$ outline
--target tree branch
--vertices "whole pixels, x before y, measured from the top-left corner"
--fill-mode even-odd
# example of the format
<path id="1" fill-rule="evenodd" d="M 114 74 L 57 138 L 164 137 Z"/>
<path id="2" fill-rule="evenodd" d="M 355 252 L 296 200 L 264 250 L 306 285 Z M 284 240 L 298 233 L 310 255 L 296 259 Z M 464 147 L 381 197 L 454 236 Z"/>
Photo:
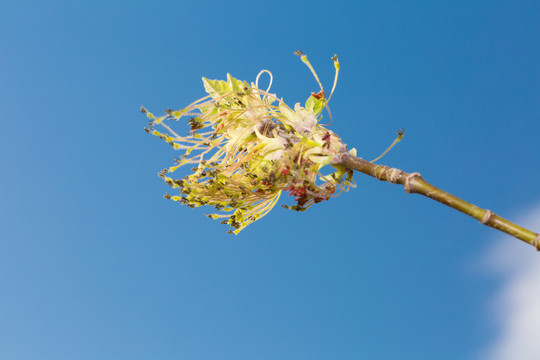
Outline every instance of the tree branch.
<path id="1" fill-rule="evenodd" d="M 341 158 L 341 164 L 347 168 L 358 171 L 382 181 L 403 185 L 406 192 L 420 194 L 446 205 L 478 220 L 483 224 L 501 231 L 513 236 L 533 246 L 540 251 L 540 235 L 522 227 L 496 214 L 489 210 L 478 207 L 472 204 L 446 192 L 430 184 L 423 179 L 419 173 L 407 173 L 401 170 L 382 165 L 378 165 L 348 154 L 343 154 Z"/>

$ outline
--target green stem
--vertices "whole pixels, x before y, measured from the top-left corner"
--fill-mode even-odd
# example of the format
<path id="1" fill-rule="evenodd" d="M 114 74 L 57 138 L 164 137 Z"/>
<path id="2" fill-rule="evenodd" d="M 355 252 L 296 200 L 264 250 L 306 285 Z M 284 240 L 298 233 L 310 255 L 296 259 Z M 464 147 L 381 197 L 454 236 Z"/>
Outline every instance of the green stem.
<path id="1" fill-rule="evenodd" d="M 341 160 L 341 164 L 347 168 L 358 171 L 383 181 L 403 185 L 406 192 L 420 194 L 453 208 L 461 212 L 478 220 L 483 224 L 501 231 L 513 236 L 533 246 L 540 251 L 540 235 L 522 227 L 496 214 L 489 210 L 483 209 L 446 192 L 430 184 L 423 179 L 419 173 L 407 173 L 397 169 L 382 165 L 378 165 L 373 163 L 348 154 L 343 154 Z"/>

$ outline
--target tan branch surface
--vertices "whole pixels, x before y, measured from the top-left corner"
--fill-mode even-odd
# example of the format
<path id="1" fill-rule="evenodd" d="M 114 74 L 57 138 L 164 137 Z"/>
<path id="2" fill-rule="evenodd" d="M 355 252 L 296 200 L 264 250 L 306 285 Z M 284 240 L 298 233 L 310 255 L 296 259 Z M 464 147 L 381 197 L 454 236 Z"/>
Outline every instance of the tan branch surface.
<path id="1" fill-rule="evenodd" d="M 403 185 L 406 192 L 420 194 L 446 205 L 478 220 L 483 224 L 501 231 L 513 236 L 533 246 L 540 251 L 540 234 L 533 232 L 518 225 L 498 215 L 487 209 L 483 209 L 444 191 L 430 184 L 423 179 L 419 173 L 407 173 L 401 170 L 382 165 L 378 165 L 373 163 L 348 154 L 343 154 L 341 160 L 341 164 L 349 169 L 358 171 L 382 181 Z"/>

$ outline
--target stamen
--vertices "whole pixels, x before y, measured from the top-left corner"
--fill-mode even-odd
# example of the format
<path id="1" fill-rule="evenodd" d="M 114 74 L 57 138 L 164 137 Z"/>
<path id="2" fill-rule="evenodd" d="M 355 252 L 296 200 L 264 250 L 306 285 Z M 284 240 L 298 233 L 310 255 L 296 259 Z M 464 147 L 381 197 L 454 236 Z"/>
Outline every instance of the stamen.
<path id="1" fill-rule="evenodd" d="M 273 81 L 273 77 L 271 72 L 265 69 L 262 69 L 258 74 L 256 78 L 255 85 L 257 89 L 259 88 L 258 83 L 260 77 L 263 73 L 267 73 L 270 77 L 270 81 L 268 86 L 265 92 L 266 94 L 270 89 Z"/>
<path id="2" fill-rule="evenodd" d="M 386 154 L 403 138 L 404 134 L 404 129 L 399 129 L 401 130 L 397 131 L 398 136 L 390 146 L 379 156 L 375 159 L 370 162 L 374 162 L 380 159 Z"/>
<path id="3" fill-rule="evenodd" d="M 296 55 L 300 57 L 301 61 L 305 63 L 311 71 L 315 78 L 317 82 L 320 87 L 320 90 L 324 92 L 323 87 L 319 79 L 317 74 L 312 66 L 309 61 L 306 55 L 300 50 L 299 50 L 295 52 Z"/>
<path id="4" fill-rule="evenodd" d="M 329 115 L 330 121 L 329 123 L 325 124 L 319 124 L 322 126 L 327 126 L 331 124 L 332 124 L 333 120 L 332 114 L 328 105 L 326 101 L 325 106 L 325 107 Z"/>
<path id="5" fill-rule="evenodd" d="M 334 62 L 335 72 L 335 76 L 333 86 L 328 100 L 329 102 L 333 94 L 337 84 L 338 77 L 340 66 L 340 65 L 337 54 L 332 57 L 332 59 Z"/>

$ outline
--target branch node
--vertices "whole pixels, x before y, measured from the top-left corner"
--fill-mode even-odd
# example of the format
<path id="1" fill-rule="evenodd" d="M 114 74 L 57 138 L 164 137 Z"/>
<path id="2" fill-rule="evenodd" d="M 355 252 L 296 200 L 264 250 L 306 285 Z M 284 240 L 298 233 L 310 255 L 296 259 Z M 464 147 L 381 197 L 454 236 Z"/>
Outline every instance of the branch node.
<path id="1" fill-rule="evenodd" d="M 482 218 L 480 221 L 482 224 L 487 225 L 495 214 L 490 210 L 486 209 Z"/>
<path id="2" fill-rule="evenodd" d="M 383 165 L 377 165 L 375 168 L 375 176 L 377 180 L 383 181 L 386 174 L 387 167 Z M 381 170 L 379 172 L 378 170 L 380 166 Z"/>
<path id="3" fill-rule="evenodd" d="M 394 184 L 398 184 L 397 183 L 403 173 L 403 171 L 399 169 L 395 168 L 391 168 L 389 171 L 388 177 L 388 181 Z"/>
<path id="4" fill-rule="evenodd" d="M 410 181 L 414 178 L 416 177 L 420 177 L 421 179 L 421 174 L 417 172 L 413 172 L 415 173 L 408 174 L 406 178 L 405 179 L 404 188 L 407 193 L 412 193 L 413 191 L 413 189 L 411 187 Z"/>
<path id="5" fill-rule="evenodd" d="M 403 172 L 402 170 L 395 168 L 390 168 L 386 166 L 382 165 L 377 165 L 374 170 L 376 178 L 381 181 L 386 181 L 395 184 L 397 184 Z"/>

